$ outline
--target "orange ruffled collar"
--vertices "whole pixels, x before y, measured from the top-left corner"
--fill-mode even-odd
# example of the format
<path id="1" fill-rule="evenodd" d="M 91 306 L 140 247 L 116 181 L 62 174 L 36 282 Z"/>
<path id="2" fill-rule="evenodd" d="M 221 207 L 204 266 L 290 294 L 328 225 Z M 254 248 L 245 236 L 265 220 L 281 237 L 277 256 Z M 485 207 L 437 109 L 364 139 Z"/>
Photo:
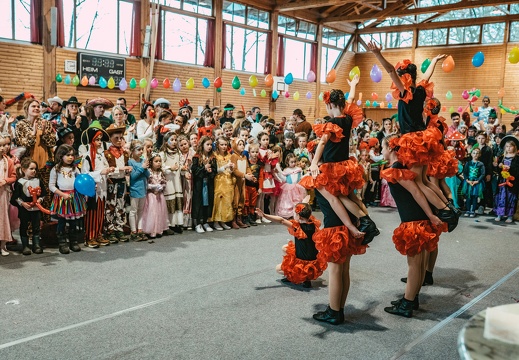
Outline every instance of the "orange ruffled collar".
<path id="1" fill-rule="evenodd" d="M 289 233 L 298 239 L 306 239 L 307 237 L 306 233 L 302 230 L 301 225 L 298 221 L 294 220 L 289 220 L 292 224 L 292 228 L 289 228 Z M 322 223 L 312 215 L 311 215 L 307 223 L 310 224 L 314 224 L 316 232 L 320 227 Z"/>
<path id="2" fill-rule="evenodd" d="M 321 138 L 324 134 L 328 134 L 330 137 L 329 141 L 336 142 L 340 142 L 341 139 L 345 137 L 343 133 L 343 129 L 339 126 L 336 124 L 329 122 L 326 123 L 313 125 L 313 130 L 317 136 L 317 137 Z"/>

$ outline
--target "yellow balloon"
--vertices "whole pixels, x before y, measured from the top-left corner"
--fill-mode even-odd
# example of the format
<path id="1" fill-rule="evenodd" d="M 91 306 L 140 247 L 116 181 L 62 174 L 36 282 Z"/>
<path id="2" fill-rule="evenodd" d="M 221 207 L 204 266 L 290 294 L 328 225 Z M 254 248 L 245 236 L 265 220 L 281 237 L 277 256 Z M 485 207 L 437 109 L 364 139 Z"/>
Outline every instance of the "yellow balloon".
<path id="1" fill-rule="evenodd" d="M 354 66 L 356 67 L 353 67 L 349 74 L 350 81 L 351 79 L 352 81 L 356 74 L 357 75 L 360 77 L 360 70 L 358 66 Z"/>
<path id="2" fill-rule="evenodd" d="M 503 109 L 500 109 L 501 114 L 505 115 L 506 113 L 507 112 Z"/>
<path id="3" fill-rule="evenodd" d="M 257 86 L 258 84 L 258 80 L 256 76 L 257 75 L 251 75 L 249 78 L 249 85 L 253 88 Z"/>
<path id="4" fill-rule="evenodd" d="M 110 77 L 108 81 L 107 86 L 109 89 L 113 89 L 115 86 L 115 82 L 113 78 L 114 77 Z"/>
<path id="5" fill-rule="evenodd" d="M 194 79 L 193 78 L 189 78 L 186 82 L 186 89 L 190 90 L 194 89 L 195 85 Z"/>
<path id="6" fill-rule="evenodd" d="M 519 48 L 517 47 L 513 47 L 515 48 L 512 48 L 508 56 L 509 62 L 513 64 L 517 64 L 519 61 Z"/>
<path id="7" fill-rule="evenodd" d="M 299 100 L 300 96 L 299 92 L 297 91 L 296 91 L 293 96 L 293 98 L 295 101 Z"/>

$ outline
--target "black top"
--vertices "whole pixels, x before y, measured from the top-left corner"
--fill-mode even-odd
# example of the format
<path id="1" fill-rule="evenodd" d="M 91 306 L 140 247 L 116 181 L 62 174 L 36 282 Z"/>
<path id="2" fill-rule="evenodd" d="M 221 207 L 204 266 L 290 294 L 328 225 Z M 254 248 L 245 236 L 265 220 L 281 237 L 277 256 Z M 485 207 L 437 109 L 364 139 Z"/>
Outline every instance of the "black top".
<path id="1" fill-rule="evenodd" d="M 429 220 L 428 217 L 420 206 L 416 201 L 411 193 L 398 183 L 394 183 L 388 182 L 391 194 L 395 201 L 400 216 L 401 222 L 407 222 L 425 220 Z M 404 165 L 396 161 L 390 168 L 407 169 Z"/>
<path id="2" fill-rule="evenodd" d="M 398 120 L 401 134 L 403 135 L 411 132 L 422 131 L 426 129 L 426 127 L 422 116 L 426 94 L 425 88 L 419 86 L 415 88 L 411 88 L 413 95 L 413 99 L 406 103 L 402 100 L 399 100 L 398 105 Z M 405 90 L 402 96 L 406 95 L 407 90 Z"/>
<path id="3" fill-rule="evenodd" d="M 344 137 L 337 144 L 329 140 L 326 144 L 322 156 L 323 163 L 338 162 L 343 161 L 349 159 L 349 143 L 350 135 L 352 124 L 352 118 L 348 115 L 344 117 L 331 118 L 328 122 L 335 124 L 342 128 Z"/>
<path id="4" fill-rule="evenodd" d="M 232 122 L 233 124 L 235 119 L 232 117 L 228 118 L 224 117 L 221 117 L 220 120 L 220 125 L 221 127 L 224 123 L 229 122 L 232 124 Z"/>
<path id="5" fill-rule="evenodd" d="M 306 235 L 307 235 L 307 239 L 301 239 L 295 238 L 295 251 L 297 259 L 306 260 L 315 260 L 318 252 L 316 248 L 315 249 L 315 244 L 312 238 L 315 231 L 315 225 L 306 223 L 300 223 L 301 228 Z"/>
<path id="6" fill-rule="evenodd" d="M 334 227 L 345 226 L 341 220 L 334 211 L 329 202 L 325 199 L 323 195 L 322 196 L 316 188 L 315 191 L 315 197 L 322 212 L 324 216 L 323 220 L 324 228 L 330 228 Z M 348 214 L 352 222 L 356 224 L 357 218 L 348 211 Z"/>
<path id="7" fill-rule="evenodd" d="M 478 160 L 482 162 L 484 164 L 485 170 L 485 174 L 487 175 L 492 174 L 493 166 L 493 153 L 492 148 L 486 145 L 484 146 L 479 148 L 480 150 L 480 156 Z"/>

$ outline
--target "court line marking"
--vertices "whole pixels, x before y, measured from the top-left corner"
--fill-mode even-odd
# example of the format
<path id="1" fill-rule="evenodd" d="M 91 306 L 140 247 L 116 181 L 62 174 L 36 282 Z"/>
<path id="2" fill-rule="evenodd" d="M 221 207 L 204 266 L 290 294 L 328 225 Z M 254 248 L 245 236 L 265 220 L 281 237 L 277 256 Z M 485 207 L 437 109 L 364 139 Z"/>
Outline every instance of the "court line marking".
<path id="1" fill-rule="evenodd" d="M 416 339 L 399 350 L 390 360 L 398 359 L 409 352 L 411 349 L 433 335 L 457 317 L 462 314 L 473 306 L 478 302 L 488 295 L 498 287 L 519 272 L 519 266 L 509 273 L 495 283 L 489 288 L 458 310 L 446 318 L 429 330 Z"/>

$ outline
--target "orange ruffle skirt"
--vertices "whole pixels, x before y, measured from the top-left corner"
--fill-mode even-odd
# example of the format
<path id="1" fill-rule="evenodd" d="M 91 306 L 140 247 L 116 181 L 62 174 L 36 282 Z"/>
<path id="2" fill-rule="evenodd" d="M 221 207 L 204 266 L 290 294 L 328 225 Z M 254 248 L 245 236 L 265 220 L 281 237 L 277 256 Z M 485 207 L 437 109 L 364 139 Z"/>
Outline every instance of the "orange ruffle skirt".
<path id="1" fill-rule="evenodd" d="M 397 152 L 398 160 L 405 165 L 410 168 L 416 165 L 422 166 L 427 164 L 434 159 L 439 156 L 444 152 L 443 146 L 440 142 L 442 138 L 441 132 L 436 128 L 431 127 L 421 131 L 408 133 L 400 137 L 398 141 L 399 149 Z"/>
<path id="2" fill-rule="evenodd" d="M 458 171 L 458 161 L 455 156 L 455 152 L 451 150 L 446 150 L 438 157 L 432 160 L 428 165 L 427 171 L 427 175 L 438 179 L 442 179 L 456 175 Z"/>
<path id="3" fill-rule="evenodd" d="M 328 262 L 332 262 L 341 264 L 344 263 L 347 257 L 353 255 L 360 255 L 365 253 L 368 246 L 366 245 L 361 245 L 362 238 L 355 238 L 349 234 L 348 229 L 344 226 L 337 226 L 339 227 L 324 228 L 314 233 L 313 238 L 316 248 L 321 256 Z"/>
<path id="4" fill-rule="evenodd" d="M 387 169 L 382 170 L 380 174 L 381 178 L 384 179 L 390 183 L 396 183 L 400 180 L 414 180 L 416 176 L 416 175 L 413 171 L 406 169 L 391 168 L 387 168 Z"/>
<path id="5" fill-rule="evenodd" d="M 322 254 L 318 253 L 316 260 L 303 260 L 296 257 L 295 252 L 295 245 L 293 241 L 289 241 L 286 250 L 286 254 L 283 258 L 281 269 L 288 280 L 295 284 L 299 284 L 309 280 L 314 280 L 321 276 L 324 271 L 327 267 L 327 263 Z"/>
<path id="6" fill-rule="evenodd" d="M 361 165 L 355 160 L 350 159 L 340 162 L 325 163 L 319 166 L 320 173 L 314 180 L 312 176 L 306 176 L 302 178 L 298 184 L 309 190 L 314 189 L 324 188 L 334 196 L 347 195 L 356 189 L 362 188 L 364 181 L 363 177 L 364 173 Z"/>
<path id="7" fill-rule="evenodd" d="M 442 223 L 442 226 L 436 226 L 427 220 L 403 222 L 394 230 L 392 239 L 396 249 L 403 255 L 414 256 L 425 250 L 429 252 L 436 250 L 439 239 L 440 233 L 447 231 L 447 223 Z"/>

